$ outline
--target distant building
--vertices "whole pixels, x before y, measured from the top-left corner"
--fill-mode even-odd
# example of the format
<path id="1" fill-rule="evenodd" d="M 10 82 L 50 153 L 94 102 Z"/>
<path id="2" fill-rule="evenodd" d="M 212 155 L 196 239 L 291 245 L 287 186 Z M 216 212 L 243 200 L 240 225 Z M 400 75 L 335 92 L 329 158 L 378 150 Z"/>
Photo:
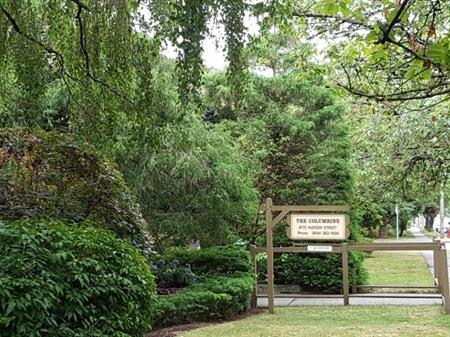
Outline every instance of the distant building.
<path id="1" fill-rule="evenodd" d="M 434 219 L 433 226 L 433 230 L 435 231 L 439 231 L 440 229 L 440 224 L 441 224 L 440 220 L 440 216 L 438 214 Z M 450 218 L 449 216 L 445 216 L 443 222 L 443 227 L 445 228 L 449 228 L 450 226 Z"/>
<path id="2" fill-rule="evenodd" d="M 414 227 L 418 228 L 422 230 L 425 228 L 426 221 L 424 216 L 422 214 L 414 219 L 413 226 Z"/>
<path id="3" fill-rule="evenodd" d="M 426 222 L 425 218 L 422 214 L 414 219 L 414 221 L 412 225 L 413 227 L 421 229 L 421 230 L 424 229 Z M 440 218 L 439 214 L 434 218 L 433 225 L 433 230 L 435 231 L 439 231 L 440 229 Z M 450 216 L 446 216 L 444 217 L 443 226 L 445 228 L 449 228 L 450 226 Z"/>

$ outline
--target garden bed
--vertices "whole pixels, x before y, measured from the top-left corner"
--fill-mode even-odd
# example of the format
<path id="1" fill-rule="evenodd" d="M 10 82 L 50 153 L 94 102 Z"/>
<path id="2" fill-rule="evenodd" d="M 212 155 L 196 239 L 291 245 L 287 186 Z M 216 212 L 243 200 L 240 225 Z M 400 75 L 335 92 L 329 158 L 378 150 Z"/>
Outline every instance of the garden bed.
<path id="1" fill-rule="evenodd" d="M 199 322 L 187 324 L 183 324 L 162 328 L 156 329 L 144 337 L 176 337 L 180 333 L 208 326 L 213 324 L 217 324 L 232 321 L 237 321 L 245 319 L 251 316 L 258 315 L 267 311 L 264 309 L 250 309 L 243 313 L 235 316 L 225 320 L 221 320 L 205 322 Z"/>

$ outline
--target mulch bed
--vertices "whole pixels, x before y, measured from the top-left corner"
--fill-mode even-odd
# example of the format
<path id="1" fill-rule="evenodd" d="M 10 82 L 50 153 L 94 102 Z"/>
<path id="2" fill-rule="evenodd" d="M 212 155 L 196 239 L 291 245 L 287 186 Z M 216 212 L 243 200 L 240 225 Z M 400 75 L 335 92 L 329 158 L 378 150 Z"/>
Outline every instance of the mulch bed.
<path id="1" fill-rule="evenodd" d="M 156 329 L 144 337 L 177 337 L 178 333 L 204 327 L 209 325 L 227 322 L 241 320 L 254 315 L 260 314 L 267 311 L 264 309 L 251 309 L 244 313 L 227 320 L 222 320 L 206 322 L 194 323 L 178 325 L 165 328 Z"/>

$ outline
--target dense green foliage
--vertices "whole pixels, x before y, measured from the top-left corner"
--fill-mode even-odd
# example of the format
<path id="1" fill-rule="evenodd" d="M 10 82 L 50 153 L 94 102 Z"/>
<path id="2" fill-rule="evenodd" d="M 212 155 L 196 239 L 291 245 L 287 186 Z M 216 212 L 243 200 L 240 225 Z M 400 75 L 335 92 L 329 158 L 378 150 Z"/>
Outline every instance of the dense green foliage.
<path id="1" fill-rule="evenodd" d="M 140 46 L 133 31 L 133 15 L 139 7 L 138 1 L 128 0 L 120 3 L 108 0 L 100 1 L 53 1 L 43 2 L 34 0 L 25 2 L 0 1 L 0 30 L 2 34 L 0 52 L 0 76 L 7 78 L 6 87 L 14 91 L 17 101 L 12 103 L 7 97 L 5 102 L 11 102 L 4 108 L 0 108 L 2 126 L 18 126 L 54 128 L 77 133 L 107 152 L 111 152 L 117 144 L 118 137 L 129 129 L 130 125 L 125 121 L 141 116 L 134 102 L 139 102 L 136 89 L 140 87 L 140 74 L 134 73 L 135 51 Z"/>
<path id="2" fill-rule="evenodd" d="M 219 246 L 206 249 L 193 250 L 177 249 L 165 255 L 170 259 L 177 259 L 182 264 L 190 265 L 193 271 L 198 274 L 232 274 L 238 272 L 249 272 L 252 268 L 249 255 L 246 250 L 228 246 Z"/>
<path id="3" fill-rule="evenodd" d="M 212 1 L 196 4 L 173 0 L 165 2 L 151 1 L 126 1 L 123 7 L 110 0 L 70 2 L 60 7 L 25 8 L 2 4 L 2 25 L 13 28 L 6 34 L 13 45 L 28 41 L 28 46 L 19 46 L 20 50 L 30 52 L 23 57 L 5 45 L 2 56 L 9 67 L 4 67 L 5 89 L 2 122 L 7 126 L 23 125 L 74 132 L 117 161 L 140 205 L 158 250 L 171 245 L 183 245 L 198 239 L 202 246 L 227 243 L 239 236 L 254 241 L 264 227 L 258 217 L 258 205 L 268 196 L 281 203 L 348 203 L 351 198 L 351 174 L 346 166 L 349 149 L 345 134 L 346 130 L 340 119 L 345 109 L 332 91 L 326 88 L 319 71 L 315 69 L 299 77 L 291 71 L 293 52 L 273 79 L 263 79 L 245 72 L 246 59 L 255 59 L 254 51 L 267 56 L 258 46 L 244 50 L 243 15 L 245 9 L 256 10 L 244 1 Z M 225 37 L 230 65 L 227 72 L 202 78 L 201 42 L 210 28 L 205 22 L 219 13 L 226 32 Z M 26 82 L 18 73 L 25 61 L 42 80 L 41 91 L 35 93 L 42 105 L 34 105 L 36 120 L 20 119 L 14 104 L 24 99 L 14 95 L 14 83 Z M 166 37 L 178 48 L 179 54 L 176 68 L 160 56 L 160 47 Z M 213 111 L 213 124 L 199 121 L 205 110 Z M 281 35 L 278 44 L 290 43 L 289 49 L 297 46 Z M 121 49 L 110 48 L 112 39 L 121 41 Z M 21 28 L 28 17 L 32 23 L 28 32 Z M 147 20 L 141 11 L 147 7 L 153 15 Z M 47 39 L 44 45 L 38 43 L 37 32 Z M 54 57 L 52 67 L 46 67 L 48 54 Z M 150 39 L 144 33 L 153 30 L 156 34 Z M 111 13 L 115 13 L 113 21 L 105 20 Z M 36 57 L 33 63 L 26 58 L 32 55 Z M 139 29 L 133 29 L 132 20 L 138 24 Z M 50 22 L 43 28 L 41 22 Z"/>
<path id="4" fill-rule="evenodd" d="M 139 209 L 122 176 L 112 164 L 87 145 L 74 141 L 73 137 L 56 132 L 32 131 L 24 129 L 0 129 L 0 217 L 6 220 L 12 220 L 24 218 L 44 218 L 63 219 L 78 223 L 85 222 L 114 231 L 120 238 L 124 238 L 140 249 L 145 249 L 149 238 L 145 230 L 145 225 Z"/>
<path id="5" fill-rule="evenodd" d="M 164 297 L 159 297 L 157 308 L 157 313 L 155 322 L 157 326 L 165 326 L 217 319 L 231 318 L 237 314 L 244 312 L 248 307 L 255 280 L 251 274 L 247 273 L 241 275 L 237 274 L 226 276 L 219 276 L 207 279 L 192 286 L 177 294 Z"/>
<path id="6" fill-rule="evenodd" d="M 161 299 L 158 305 L 159 325 L 226 317 L 246 309 L 252 284 L 248 253 L 227 247 L 187 251 L 176 248 L 199 243 L 202 248 L 228 244 L 238 239 L 264 245 L 265 224 L 259 206 L 269 196 L 277 204 L 347 204 L 352 206 L 350 243 L 360 239 L 360 224 L 369 237 L 385 231 L 394 218 L 393 205 L 401 203 L 401 230 L 416 213 L 425 212 L 429 221 L 437 211 L 436 194 L 444 185 L 449 170 L 448 107 L 448 8 L 437 1 L 415 0 L 392 1 L 318 0 L 251 1 L 247 0 L 121 0 L 14 1 L 0 0 L 0 128 L 0 219 L 13 220 L 28 218 L 62 219 L 69 224 L 81 223 L 111 230 L 145 252 L 150 236 L 158 253 L 166 253 L 163 266 L 151 260 L 158 283 L 163 287 L 188 285 L 182 292 Z M 337 256 L 309 256 L 284 254 L 276 258 L 276 282 L 298 284 L 309 290 L 340 291 L 341 263 Z M 202 62 L 204 41 L 218 22 L 225 45 L 227 69 L 221 72 L 207 71 Z M 35 237 L 64 236 L 56 241 L 67 244 L 79 229 L 45 229 L 29 227 Z M 351 284 L 364 283 L 365 273 L 361 266 L 362 255 L 350 254 Z M 275 234 L 275 245 L 292 245 L 285 235 L 285 223 L 279 224 Z M 147 321 L 129 311 L 129 318 L 138 320 L 131 335 L 142 334 Z M 247 35 L 244 18 L 257 19 L 260 30 L 252 36 Z M 169 42 L 176 50 L 177 60 L 171 61 L 161 55 Z M 350 106 L 348 92 L 364 100 Z M 271 77 L 256 76 L 254 70 L 271 73 Z M 325 41 L 327 48 L 314 45 L 314 41 Z M 84 254 L 71 262 L 85 263 Z M 83 310 L 100 310 L 87 303 Z M 107 270 L 108 266 L 99 265 L 98 274 Z M 20 266 L 19 257 L 8 268 Z M 16 308 L 3 307 L 10 315 Z M 26 309 L 33 302 L 25 298 Z M 108 334 L 121 334 L 118 328 Z M 83 319 L 85 327 L 93 322 Z M 136 310 L 125 305 L 123 310 Z"/>
<path id="7" fill-rule="evenodd" d="M 246 138 L 245 149 L 249 155 L 255 156 L 255 148 L 263 166 L 258 185 L 263 197 L 272 197 L 275 203 L 302 204 L 314 203 L 321 204 L 333 203 L 342 204 L 351 202 L 352 185 L 351 170 L 349 165 L 350 145 L 347 129 L 342 118 L 346 108 L 337 98 L 331 90 L 325 88 L 319 76 L 313 82 L 303 81 L 292 75 L 286 75 L 273 78 L 260 78 L 253 76 L 248 85 L 245 101 L 245 109 L 239 110 L 239 116 L 243 121 L 232 126 L 235 132 L 241 132 L 240 137 Z M 228 118 L 233 107 L 229 105 L 230 101 L 224 77 L 219 74 L 209 78 L 206 104 L 212 107 L 219 119 Z"/>
<path id="8" fill-rule="evenodd" d="M 78 336 L 82 337 L 125 336 L 141 337 L 150 330 L 155 308 L 156 298 L 153 278 L 145 260 L 132 246 L 107 231 L 83 226 L 77 227 L 65 225 L 59 222 L 36 222 L 23 221 L 6 224 L 0 223 L 0 300 L 0 335 L 7 337 L 32 336 Z"/>
<path id="9" fill-rule="evenodd" d="M 176 245 L 183 246 L 194 240 L 199 240 L 203 246 L 228 243 L 237 227 L 252 222 L 257 211 L 258 201 L 258 192 L 254 186 L 255 170 L 251 165 L 252 163 L 239 152 L 228 133 L 213 126 L 206 125 L 195 116 L 181 123 L 161 128 L 161 145 L 156 149 L 149 146 L 141 150 L 138 166 L 131 162 L 125 167 L 132 189 L 137 195 L 144 216 L 148 223 L 157 250 L 163 250 L 165 246 Z"/>
<path id="10" fill-rule="evenodd" d="M 325 293 L 342 293 L 342 260 L 341 256 L 337 254 L 329 255 L 310 255 L 299 257 L 301 254 L 284 254 L 274 259 L 275 284 L 292 284 L 301 286 L 303 291 L 319 291 Z M 349 254 L 349 286 L 365 284 L 367 280 L 367 273 L 363 266 L 364 253 L 353 252 Z M 258 279 L 264 281 L 266 277 L 266 257 L 263 255 L 258 258 Z"/>
<path id="11" fill-rule="evenodd" d="M 246 6 L 243 0 L 212 0 L 200 2 L 145 0 L 88 0 L 11 2 L 2 0 L 0 6 L 0 83 L 0 126 L 19 126 L 55 128 L 76 133 L 112 156 L 138 134 L 153 126 L 159 114 L 165 114 L 157 109 L 164 97 L 156 95 L 155 84 L 160 80 L 154 76 L 161 59 L 159 54 L 167 41 L 171 41 L 179 50 L 176 71 L 170 83 L 184 104 L 198 105 L 199 101 L 199 91 L 204 68 L 202 62 L 202 42 L 210 29 L 208 22 L 213 17 L 219 14 L 226 29 L 227 58 L 230 63 L 230 78 L 242 71 L 244 64 L 241 53 L 244 37 L 243 17 Z M 154 37 L 150 42 L 149 35 Z M 145 137 L 152 138 L 148 133 Z"/>
<path id="12" fill-rule="evenodd" d="M 228 122 L 228 126 L 233 130 L 244 151 L 261 162 L 262 169 L 259 173 L 258 186 L 263 199 L 269 197 L 273 199 L 275 204 L 348 204 L 354 206 L 354 172 L 351 168 L 351 150 L 349 132 L 344 116 L 346 107 L 331 90 L 324 87 L 320 76 L 316 76 L 313 68 L 308 81 L 301 80 L 294 74 L 286 74 L 271 78 L 263 78 L 253 77 L 244 96 L 245 110 L 233 111 L 233 107 L 228 104 L 229 95 L 223 74 L 212 75 L 208 78 L 206 98 L 216 113 L 216 122 L 225 119 L 243 118 L 244 122 Z M 283 254 L 275 260 L 275 281 L 284 284 L 297 284 L 308 290 L 319 290 L 327 292 L 340 292 L 342 288 L 342 278 L 341 261 L 339 256 L 328 255 L 320 256 L 307 256 L 299 254 Z M 352 284 L 364 284 L 366 274 L 362 265 L 363 256 L 359 254 L 350 254 L 350 270 Z M 247 238 L 264 246 L 265 242 L 263 223 L 258 223 L 241 232 Z M 274 243 L 278 246 L 289 246 L 293 243 L 285 236 L 285 225 L 281 224 L 276 228 Z M 354 241 L 360 238 L 358 210 L 354 210 L 350 216 L 353 221 L 351 226 L 352 234 L 350 240 Z M 265 261 L 261 261 L 260 268 L 265 269 Z M 261 281 L 265 278 L 262 272 Z"/>
<path id="13" fill-rule="evenodd" d="M 205 102 L 214 112 L 213 121 L 227 127 L 234 136 L 241 150 L 261 167 L 258 172 L 257 185 L 261 195 L 261 201 L 270 196 L 278 204 L 351 204 L 353 200 L 353 173 L 350 166 L 350 140 L 344 118 L 345 106 L 330 89 L 325 89 L 322 78 L 312 72 L 308 80 L 301 80 L 294 74 L 287 74 L 272 78 L 263 78 L 249 75 L 246 89 L 241 95 L 241 108 L 235 109 L 224 74 L 214 72 L 208 76 L 206 84 Z M 247 226 L 240 226 L 240 235 L 254 242 L 264 229 L 263 224 L 258 220 Z"/>
<path id="14" fill-rule="evenodd" d="M 254 285 L 254 279 L 248 251 L 241 248 L 225 247 L 215 247 L 197 250 L 177 250 L 165 256 L 165 260 L 177 259 L 181 265 L 188 264 L 196 274 L 198 278 L 194 283 L 178 293 L 168 296 L 159 296 L 156 321 L 157 326 L 163 326 L 216 319 L 230 318 L 246 310 L 250 302 L 250 298 Z M 157 262 L 160 257 L 155 257 Z"/>

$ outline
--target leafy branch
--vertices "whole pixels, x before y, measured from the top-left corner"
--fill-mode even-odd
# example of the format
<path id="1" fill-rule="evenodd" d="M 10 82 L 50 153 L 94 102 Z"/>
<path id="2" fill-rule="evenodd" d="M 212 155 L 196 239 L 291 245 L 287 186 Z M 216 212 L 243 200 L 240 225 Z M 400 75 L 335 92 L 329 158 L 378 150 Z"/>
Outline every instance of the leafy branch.
<path id="1" fill-rule="evenodd" d="M 68 78 L 76 82 L 82 82 L 82 80 L 75 77 L 66 70 L 63 54 L 59 51 L 41 41 L 24 31 L 10 12 L 5 7 L 0 4 L 0 11 L 7 19 L 15 32 L 27 40 L 35 44 L 48 53 L 55 56 L 59 63 L 59 71 L 63 80 L 63 81 L 69 90 L 69 95 L 72 96 L 69 83 L 66 78 Z M 106 82 L 93 75 L 90 68 L 89 54 L 87 48 L 85 34 L 85 29 L 82 20 L 82 12 L 86 11 L 90 12 L 90 9 L 85 4 L 78 0 L 69 0 L 77 5 L 77 11 L 76 18 L 79 28 L 79 43 L 83 56 L 86 68 L 85 73 L 86 77 L 105 88 L 115 95 L 127 101 L 131 100 L 125 95 L 121 93 L 115 88 L 110 85 Z"/>

